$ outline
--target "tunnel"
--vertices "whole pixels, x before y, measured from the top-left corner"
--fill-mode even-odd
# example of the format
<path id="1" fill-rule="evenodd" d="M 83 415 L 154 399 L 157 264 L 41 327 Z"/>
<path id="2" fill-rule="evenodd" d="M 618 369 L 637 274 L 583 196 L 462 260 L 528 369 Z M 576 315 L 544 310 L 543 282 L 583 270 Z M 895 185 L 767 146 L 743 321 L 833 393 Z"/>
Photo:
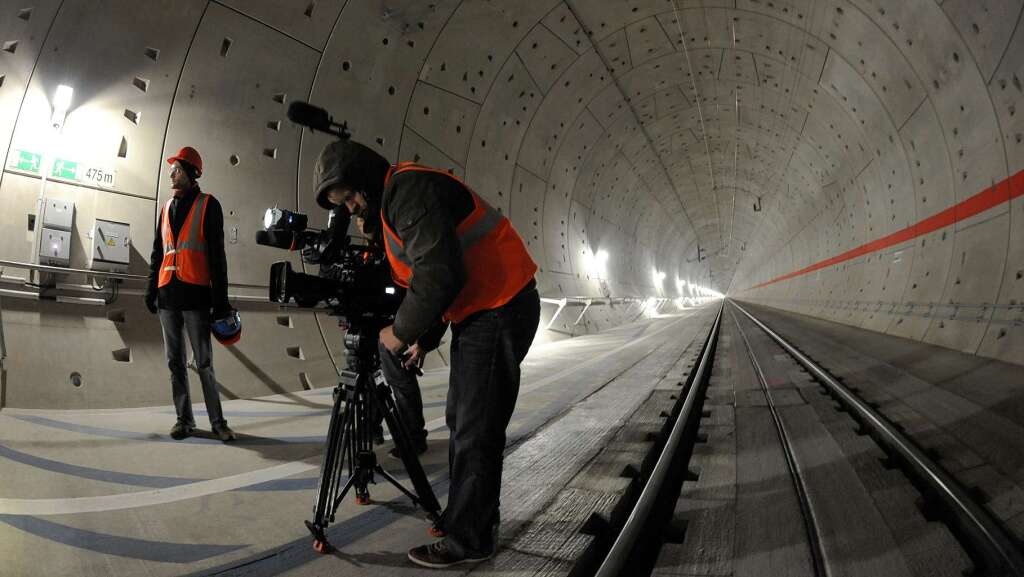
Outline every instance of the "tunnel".
<path id="1" fill-rule="evenodd" d="M 377 473 L 368 506 L 343 499 L 313 549 L 304 523 L 321 488 L 329 423 L 355 401 L 342 390 L 354 365 L 357 315 L 337 312 L 356 289 L 333 301 L 281 302 L 271 267 L 323 276 L 327 262 L 262 242 L 274 214 L 308 215 L 308 235 L 333 230 L 365 264 L 360 226 L 317 204 L 321 150 L 347 138 L 395 165 L 440 180 L 479 201 L 475 208 L 512 227 L 541 310 L 527 356 L 515 368 L 514 412 L 505 431 L 499 517 L 487 559 L 453 566 L 462 573 L 524 575 L 1021 575 L 1024 526 L 1024 182 L 1024 1 L 999 0 L 0 0 L 0 575 L 430 575 L 406 550 L 432 541 L 421 508 Z M 212 343 L 213 389 L 237 438 L 222 444 L 200 384 L 208 365 L 181 347 L 198 429 L 184 440 L 168 436 L 176 417 L 166 333 L 144 299 L 160 254 L 164 215 L 176 201 L 184 147 L 200 155 L 198 184 L 221 208 L 227 297 L 244 327 L 237 343 Z M 420 457 L 424 480 L 444 505 L 459 489 L 453 477 L 455 378 L 466 380 L 460 317 L 420 363 L 427 450 Z M 463 242 L 466 281 L 509 278 L 508 248 L 474 259 Z M 417 481 L 407 461 L 386 458 L 397 429 L 389 419 L 383 446 L 370 443 L 375 460 L 402 485 Z M 392 245 L 373 254 L 394 283 L 403 284 Z M 504 311 L 521 282 L 506 297 L 473 310 Z M 297 102 L 325 111 L 314 120 L 295 112 Z"/>

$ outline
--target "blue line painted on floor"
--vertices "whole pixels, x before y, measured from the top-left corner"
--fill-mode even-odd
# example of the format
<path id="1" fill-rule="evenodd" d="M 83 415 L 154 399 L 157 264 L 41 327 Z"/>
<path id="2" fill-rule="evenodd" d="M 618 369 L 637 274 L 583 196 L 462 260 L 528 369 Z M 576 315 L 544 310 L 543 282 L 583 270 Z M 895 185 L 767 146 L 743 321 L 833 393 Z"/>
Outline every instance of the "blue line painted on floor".
<path id="1" fill-rule="evenodd" d="M 316 489 L 319 477 L 309 477 L 307 478 L 287 478 L 268 481 L 236 489 L 234 491 L 248 492 L 271 491 L 287 491 L 310 490 Z"/>
<path id="2" fill-rule="evenodd" d="M 106 554 L 151 561 L 185 564 L 200 561 L 242 549 L 249 545 L 216 545 L 161 542 L 106 534 L 67 526 L 30 516 L 16 516 L 0 514 L 0 521 L 18 529 L 45 539 L 78 548 Z"/>
<path id="3" fill-rule="evenodd" d="M 300 417 L 323 416 L 330 415 L 332 409 L 320 409 L 322 410 L 300 412 L 296 411 L 240 411 L 224 410 L 224 414 L 225 418 L 262 417 Z M 193 414 L 197 417 L 205 417 L 209 415 L 205 409 L 194 409 Z M 170 415 L 176 415 L 175 409 L 167 409 L 156 412 L 159 414 Z"/>
<path id="4" fill-rule="evenodd" d="M 186 443 L 210 443 L 221 444 L 217 439 L 193 436 L 179 441 L 174 440 L 167 436 L 153 432 L 147 433 L 128 431 L 71 423 L 34 415 L 12 415 L 13 418 L 43 426 L 65 430 L 95 436 L 177 444 Z M 246 435 L 243 431 L 236 431 L 238 438 L 234 443 L 240 445 L 273 445 L 296 444 L 320 444 L 324 442 L 325 435 L 270 438 Z"/>
<path id="5" fill-rule="evenodd" d="M 0 456 L 27 465 L 59 473 L 95 480 L 127 485 L 164 488 L 196 482 L 203 479 L 198 479 L 125 473 L 93 468 L 56 461 L 31 455 L 0 445 Z"/>

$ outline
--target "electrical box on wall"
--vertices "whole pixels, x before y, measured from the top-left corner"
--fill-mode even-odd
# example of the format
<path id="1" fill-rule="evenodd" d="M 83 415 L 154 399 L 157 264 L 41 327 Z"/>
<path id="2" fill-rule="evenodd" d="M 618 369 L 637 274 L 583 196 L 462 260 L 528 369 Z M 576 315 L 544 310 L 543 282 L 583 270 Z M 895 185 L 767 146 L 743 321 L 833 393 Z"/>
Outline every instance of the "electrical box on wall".
<path id="1" fill-rule="evenodd" d="M 41 234 L 39 252 L 39 263 L 46 265 L 67 267 L 70 263 L 70 256 L 71 234 L 69 231 L 43 228 Z"/>
<path id="2" fill-rule="evenodd" d="M 91 232 L 92 243 L 90 268 L 97 271 L 118 272 L 124 273 L 128 271 L 128 267 L 130 260 L 130 224 L 100 219 L 96 219 L 94 228 Z"/>
<path id="3" fill-rule="evenodd" d="M 46 198 L 44 202 L 42 224 L 42 228 L 65 231 L 71 231 L 73 226 L 75 205 L 72 201 L 50 198 Z"/>

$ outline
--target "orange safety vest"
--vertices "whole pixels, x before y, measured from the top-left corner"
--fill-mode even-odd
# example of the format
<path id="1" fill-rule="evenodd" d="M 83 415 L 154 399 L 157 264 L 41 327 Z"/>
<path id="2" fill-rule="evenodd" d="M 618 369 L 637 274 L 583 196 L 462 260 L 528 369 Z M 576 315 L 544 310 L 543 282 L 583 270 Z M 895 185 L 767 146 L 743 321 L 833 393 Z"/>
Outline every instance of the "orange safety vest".
<path id="1" fill-rule="evenodd" d="M 168 200 L 162 212 L 161 225 L 164 253 L 157 286 L 162 287 L 170 283 L 173 276 L 186 283 L 207 286 L 211 284 L 210 274 L 207 256 L 207 246 L 204 231 L 205 215 L 210 195 L 200 192 L 193 202 L 188 215 L 179 232 L 179 237 L 175 239 L 170 221 L 169 213 L 172 199 Z"/>
<path id="2" fill-rule="evenodd" d="M 474 210 L 456 226 L 456 234 L 461 245 L 467 278 L 465 285 L 444 314 L 444 321 L 459 323 L 473 313 L 500 307 L 510 301 L 533 278 L 537 268 L 520 237 L 508 219 L 488 204 L 460 179 L 449 173 L 408 162 L 403 162 L 391 167 L 385 178 L 385 189 L 393 175 L 408 171 L 431 172 L 442 174 L 454 180 L 470 193 L 474 203 Z M 404 243 L 386 221 L 382 208 L 381 215 L 385 240 L 385 248 L 396 284 L 408 288 L 413 274 L 412 263 L 404 251 Z"/>

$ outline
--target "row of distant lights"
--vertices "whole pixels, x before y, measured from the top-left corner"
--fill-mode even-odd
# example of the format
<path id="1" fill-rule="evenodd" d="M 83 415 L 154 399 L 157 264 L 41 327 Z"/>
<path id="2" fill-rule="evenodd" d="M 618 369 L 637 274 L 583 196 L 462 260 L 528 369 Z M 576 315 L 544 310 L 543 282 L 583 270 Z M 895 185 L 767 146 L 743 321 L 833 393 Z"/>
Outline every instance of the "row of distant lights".
<path id="1" fill-rule="evenodd" d="M 583 267 L 591 278 L 603 280 L 607 278 L 607 265 L 609 258 L 607 251 L 601 250 L 594 252 L 584 249 L 582 257 Z M 677 293 L 683 297 L 683 290 L 689 285 L 697 296 L 716 298 L 721 298 L 725 296 L 716 291 L 686 281 L 677 277 L 675 281 Z M 652 280 L 657 288 L 662 289 L 667 274 L 652 268 Z"/>

